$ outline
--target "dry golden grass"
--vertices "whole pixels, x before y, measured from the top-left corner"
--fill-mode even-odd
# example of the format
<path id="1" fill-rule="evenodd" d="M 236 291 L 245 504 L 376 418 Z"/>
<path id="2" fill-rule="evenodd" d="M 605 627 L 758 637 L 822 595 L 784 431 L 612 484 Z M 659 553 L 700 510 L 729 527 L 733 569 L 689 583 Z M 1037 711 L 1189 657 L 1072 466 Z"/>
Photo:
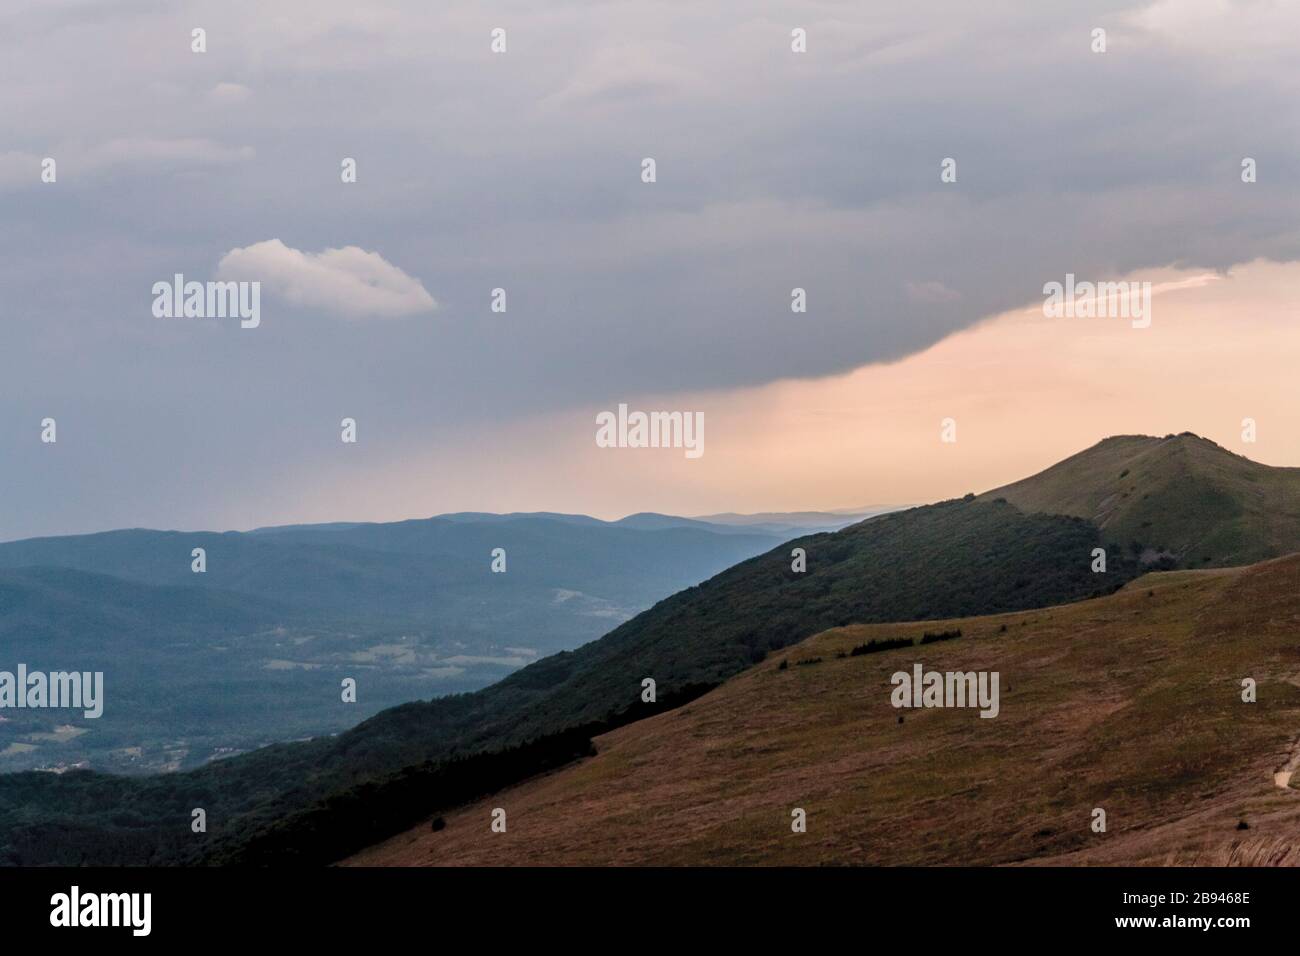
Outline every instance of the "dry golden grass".
<path id="1" fill-rule="evenodd" d="M 777 654 L 688 706 L 599 737 L 597 756 L 446 815 L 446 829 L 432 833 L 428 823 L 356 855 L 350 865 L 750 864 L 1293 864 L 1300 844 L 1300 792 L 1275 786 L 1272 773 L 1289 761 L 1300 729 L 1300 554 L 1247 568 L 1149 575 L 1109 598 L 981 619 L 835 628 Z M 972 709 L 894 710 L 889 675 L 918 661 L 936 670 L 995 670 L 1001 673 L 1001 714 L 984 720 Z M 913 636 L 956 626 L 964 632 L 957 640 L 854 657 L 835 657 L 870 638 Z M 1108 812 L 1108 833 L 1094 834 L 1089 827 L 1095 806 Z M 1259 702 L 1241 702 L 1241 678 L 1258 681 Z M 493 807 L 507 810 L 508 833 L 489 831 Z M 790 832 L 793 807 L 807 810 L 807 834 Z M 821 656 L 823 663 L 796 667 L 795 660 Z"/>

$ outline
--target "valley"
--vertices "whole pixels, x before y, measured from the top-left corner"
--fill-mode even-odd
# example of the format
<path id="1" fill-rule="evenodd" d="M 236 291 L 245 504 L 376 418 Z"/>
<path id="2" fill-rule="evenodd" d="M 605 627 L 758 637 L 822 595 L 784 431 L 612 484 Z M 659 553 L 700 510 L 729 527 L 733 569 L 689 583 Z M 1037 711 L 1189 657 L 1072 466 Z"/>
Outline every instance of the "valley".
<path id="1" fill-rule="evenodd" d="M 0 543 L 0 671 L 22 663 L 39 670 L 77 669 L 103 672 L 108 693 L 103 717 L 87 721 L 77 712 L 0 709 L 0 771 L 89 769 L 136 775 L 188 769 L 280 742 L 339 733 L 388 708 L 409 701 L 477 690 L 540 658 L 591 641 L 656 601 L 782 540 L 774 534 L 663 516 L 656 523 L 613 523 L 577 516 L 456 515 L 394 524 L 275 528 L 240 534 L 136 530 Z M 505 548 L 512 558 L 508 574 L 488 574 L 493 547 Z M 360 685 L 355 704 L 340 700 L 340 681 L 350 677 Z M 193 548 L 204 548 L 206 571 L 194 573 Z M 77 729 L 73 736 L 53 733 L 64 722 Z"/>

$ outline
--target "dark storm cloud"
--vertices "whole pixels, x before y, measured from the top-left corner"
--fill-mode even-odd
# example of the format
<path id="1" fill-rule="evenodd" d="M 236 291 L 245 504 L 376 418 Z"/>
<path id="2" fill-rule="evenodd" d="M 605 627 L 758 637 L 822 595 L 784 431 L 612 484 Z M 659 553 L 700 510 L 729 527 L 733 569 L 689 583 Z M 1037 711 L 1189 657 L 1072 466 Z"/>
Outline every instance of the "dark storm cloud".
<path id="1" fill-rule="evenodd" d="M 1294 64 L 1279 38 L 1294 34 L 1296 15 L 1268 4 L 919 4 L 363 4 L 320 1 L 222 4 L 18 3 L 0 15 L 0 129 L 0 281 L 5 289 L 1 357 L 2 537 L 133 524 L 236 524 L 250 496 L 283 490 L 336 452 L 338 419 L 357 416 L 372 448 L 394 458 L 451 424 L 490 429 L 525 414 L 663 390 L 735 387 L 897 359 L 998 311 L 1031 301 L 1066 271 L 1099 278 L 1171 264 L 1218 268 L 1259 257 L 1299 257 Z M 395 318 L 321 308 L 268 291 L 256 331 L 228 321 L 154 319 L 149 288 L 176 273 L 206 281 L 227 253 L 275 239 L 304 257 L 355 246 L 419 282 L 438 307 Z M 39 421 L 48 414 L 61 423 L 57 449 L 39 444 Z M 58 159 L 58 184 L 39 183 L 41 158 Z M 359 183 L 339 183 L 341 158 L 357 158 Z M 489 30 L 507 29 L 509 53 L 490 54 Z M 1259 183 L 1240 182 L 1241 157 L 1259 160 Z M 808 289 L 809 313 L 790 313 L 793 286 Z M 808 53 L 790 53 L 790 29 L 808 29 Z M 207 29 L 208 53 L 190 53 L 190 28 Z M 658 183 L 638 181 L 643 156 L 658 160 Z M 939 163 L 956 157 L 959 182 L 940 184 Z M 489 292 L 507 289 L 509 312 L 490 313 Z M 1108 29 L 1108 53 L 1090 52 L 1092 28 Z"/>

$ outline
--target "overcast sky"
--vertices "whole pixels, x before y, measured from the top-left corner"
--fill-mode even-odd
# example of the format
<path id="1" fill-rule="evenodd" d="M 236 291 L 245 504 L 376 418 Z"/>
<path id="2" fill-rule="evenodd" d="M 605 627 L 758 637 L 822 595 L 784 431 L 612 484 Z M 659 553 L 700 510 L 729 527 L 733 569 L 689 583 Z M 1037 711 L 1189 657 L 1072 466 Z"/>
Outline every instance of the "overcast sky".
<path id="1" fill-rule="evenodd" d="M 1228 335 L 1267 285 L 1281 329 L 1297 315 L 1275 273 L 1241 263 L 1300 260 L 1299 6 L 1273 2 L 731 2 L 341 2 L 337 0 L 7 0 L 0 20 L 0 538 L 128 526 L 230 528 L 303 520 L 390 519 L 457 510 L 581 510 L 608 516 L 650 508 L 690 513 L 918 501 L 1019 475 L 955 469 L 941 488 L 926 463 L 867 433 L 886 419 L 929 443 L 938 430 L 930 409 L 857 404 L 820 432 L 796 412 L 848 374 L 886 374 L 958 333 L 1041 302 L 1045 281 L 1221 276 L 1220 289 L 1258 278 L 1241 300 L 1221 294 L 1196 343 Z M 620 404 L 712 411 L 702 460 L 630 449 L 596 456 L 594 412 Z M 155 318 L 151 287 L 174 276 L 261 281 L 261 326 L 243 330 L 236 319 Z M 965 407 L 989 459 L 1030 465 L 1024 452 L 1146 426 L 1117 406 L 1043 444 L 983 406 Z M 1165 377 L 1180 344 L 1167 321 L 1163 340 L 1115 324 L 1098 359 L 1099 376 L 1141 354 Z M 1050 379 L 1068 340 L 1050 335 L 995 373 L 1013 394 L 1016 368 Z M 1273 436 L 1296 433 L 1295 400 L 1265 388 L 1253 405 Z M 1230 436 L 1243 413 L 1188 400 L 1185 428 Z M 766 448 L 797 450 L 803 477 L 762 475 L 753 463 L 760 434 Z M 1143 366 L 1124 369 L 1133 410 L 1172 387 L 1143 393 Z M 1271 463 L 1300 465 L 1295 445 L 1277 443 Z M 357 444 L 339 441 L 341 418 L 357 419 Z M 807 289 L 808 313 L 791 313 L 790 290 Z M 1293 359 L 1294 337 L 1259 354 Z M 57 419 L 58 443 L 40 442 L 45 417 Z M 939 181 L 943 158 L 957 159 L 957 182 Z M 357 160 L 357 183 L 340 182 L 344 157 Z M 1242 183 L 1242 158 L 1257 160 L 1258 182 Z M 792 29 L 807 30 L 807 53 L 791 52 Z M 783 415 L 757 398 L 782 387 Z M 657 182 L 641 182 L 642 158 L 656 159 Z M 508 293 L 504 315 L 488 308 L 495 287 Z M 57 160 L 57 182 L 41 182 L 44 157 Z M 206 30 L 206 53 L 191 52 L 192 29 Z M 496 27 L 506 30 L 506 53 L 490 49 Z M 1092 52 L 1096 27 L 1106 29 L 1107 52 Z M 1051 400 L 1079 411 L 1061 384 Z M 1267 384 L 1239 363 L 1237 379 Z"/>

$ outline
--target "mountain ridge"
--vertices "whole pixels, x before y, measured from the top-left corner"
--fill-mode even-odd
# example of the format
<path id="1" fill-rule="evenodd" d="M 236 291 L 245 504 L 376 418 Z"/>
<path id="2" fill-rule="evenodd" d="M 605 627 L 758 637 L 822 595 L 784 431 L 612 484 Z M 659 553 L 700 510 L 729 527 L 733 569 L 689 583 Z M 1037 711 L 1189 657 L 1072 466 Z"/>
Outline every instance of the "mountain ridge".
<path id="1" fill-rule="evenodd" d="M 1033 511 L 1034 497 L 1048 495 L 1063 476 L 1075 475 L 1081 489 L 1057 506 L 1082 509 L 1118 481 L 1111 446 L 1065 460 L 1074 464 L 987 493 L 869 518 L 836 532 L 812 534 L 786 542 L 665 599 L 591 643 L 544 658 L 477 693 L 412 702 L 382 712 L 330 740 L 267 749 L 220 762 L 171 780 L 151 778 L 134 788 L 91 775 L 78 777 L 64 788 L 48 782 L 0 780 L 0 832 L 17 827 L 18 839 L 0 847 L 0 859 L 42 854 L 58 840 L 53 827 L 74 822 L 63 809 L 97 794 L 103 818 L 126 806 L 149 823 L 136 828 L 136 852 L 163 862 L 193 861 L 213 852 L 238 855 L 238 845 L 293 815 L 410 767 L 522 745 L 639 705 L 643 679 L 653 677 L 664 698 L 734 676 L 773 652 L 831 627 L 1012 612 L 1072 602 L 1113 592 L 1149 567 L 1174 566 L 1179 559 L 1158 547 L 1179 541 L 1112 541 L 1101 526 L 1080 515 Z M 163 836 L 166 809 L 187 792 L 205 793 L 213 824 L 207 844 Z M 1197 526 L 1204 513 L 1182 514 L 1197 501 L 1169 478 L 1174 456 L 1143 471 L 1153 491 L 1128 494 L 1166 499 L 1170 518 L 1157 532 Z M 1300 550 L 1300 537 L 1285 511 L 1278 530 L 1260 547 Z M 1211 476 L 1227 475 L 1221 493 L 1239 495 L 1252 484 L 1238 469 L 1209 469 Z M 1099 546 L 1115 547 L 1102 574 L 1093 571 L 1093 554 Z M 120 846 L 120 826 L 109 821 L 98 840 Z M 24 817 L 19 792 L 45 809 L 38 818 Z M 1160 516 L 1159 501 L 1136 513 Z M 1242 458 L 1251 469 L 1273 471 Z"/>
<path id="2" fill-rule="evenodd" d="M 1300 468 L 1268 466 L 1243 457 L 1191 432 L 1162 437 L 1131 435 L 1109 437 L 1027 478 L 981 494 L 979 500 L 1003 498 L 1024 511 L 1074 515 L 1095 522 L 1108 542 L 1128 548 L 1141 543 L 1150 556 L 1169 555 L 1182 567 L 1247 565 L 1294 549 L 1300 541 Z"/>
<path id="3" fill-rule="evenodd" d="M 1241 568 L 1150 573 L 1105 598 L 1001 615 L 831 629 L 773 655 L 686 706 L 595 737 L 593 752 L 567 766 L 445 812 L 436 833 L 425 822 L 346 858 L 345 866 L 751 865 L 1060 865 L 1275 865 L 1300 863 L 1293 832 L 1300 823 L 1300 798 L 1275 773 L 1300 761 L 1294 733 L 1300 710 L 1294 626 L 1300 619 L 1300 552 Z M 1000 713 L 987 721 L 973 709 L 896 709 L 891 672 L 909 673 L 920 662 L 928 671 L 1001 672 Z M 506 834 L 491 833 L 487 824 L 495 807 L 505 808 L 511 826 Z M 1258 680 L 1258 703 L 1242 702 L 1241 675 Z M 902 640 L 913 645 L 858 655 L 867 643 Z M 791 808 L 806 812 L 807 833 L 791 833 Z M 1095 832 L 1096 807 L 1106 810 L 1107 831 Z M 924 645 L 929 632 L 957 636 Z"/>

